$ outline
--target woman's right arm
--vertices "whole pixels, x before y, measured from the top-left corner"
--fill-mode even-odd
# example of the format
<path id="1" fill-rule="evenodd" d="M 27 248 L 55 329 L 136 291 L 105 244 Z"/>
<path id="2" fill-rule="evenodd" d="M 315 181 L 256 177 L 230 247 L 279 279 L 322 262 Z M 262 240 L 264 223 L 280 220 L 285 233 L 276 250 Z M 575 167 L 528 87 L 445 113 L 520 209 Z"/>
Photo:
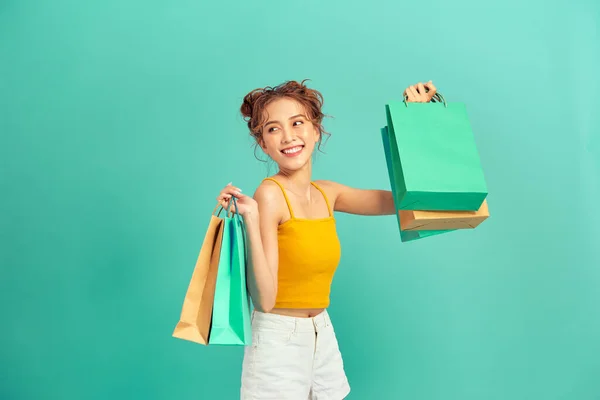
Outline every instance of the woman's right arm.
<path id="1" fill-rule="evenodd" d="M 255 193 L 254 198 L 258 206 L 256 211 L 250 211 L 244 215 L 248 244 L 248 253 L 249 257 L 247 274 L 248 286 L 255 307 L 263 312 L 269 312 L 274 308 L 277 294 L 278 248 L 277 230 L 281 217 L 277 211 L 280 207 L 277 190 L 268 184 L 261 184 Z"/>
<path id="2" fill-rule="evenodd" d="M 277 210 L 281 210 L 278 188 L 268 182 L 260 184 L 253 198 L 242 194 L 238 188 L 228 185 L 220 194 L 218 200 L 226 208 L 232 195 L 238 199 L 237 203 L 239 212 L 243 216 L 246 228 L 248 259 L 247 279 L 249 291 L 255 308 L 264 312 L 270 312 L 274 307 L 276 302 L 277 288 L 278 254 L 278 240 L 277 235 L 278 225 L 283 215 Z"/>

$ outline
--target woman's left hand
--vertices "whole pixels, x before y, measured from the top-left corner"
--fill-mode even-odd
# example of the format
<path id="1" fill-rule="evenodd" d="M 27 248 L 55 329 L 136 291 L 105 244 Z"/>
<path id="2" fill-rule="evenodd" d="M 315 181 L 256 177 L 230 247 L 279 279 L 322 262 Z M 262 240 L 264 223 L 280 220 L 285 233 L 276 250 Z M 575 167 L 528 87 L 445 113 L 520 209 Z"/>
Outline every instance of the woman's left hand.
<path id="1" fill-rule="evenodd" d="M 436 89 L 431 80 L 424 84 L 420 82 L 415 85 L 410 86 L 404 91 L 404 95 L 408 102 L 421 102 L 425 103 L 430 101 L 436 93 Z"/>

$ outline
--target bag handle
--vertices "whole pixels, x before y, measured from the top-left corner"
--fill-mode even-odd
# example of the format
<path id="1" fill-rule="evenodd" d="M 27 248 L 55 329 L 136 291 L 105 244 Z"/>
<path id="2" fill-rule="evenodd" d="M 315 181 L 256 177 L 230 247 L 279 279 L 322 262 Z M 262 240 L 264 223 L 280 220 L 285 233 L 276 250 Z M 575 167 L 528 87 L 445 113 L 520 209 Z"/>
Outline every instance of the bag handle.
<path id="1" fill-rule="evenodd" d="M 235 211 L 234 212 L 238 219 L 240 219 L 240 216 L 239 211 L 237 205 L 237 200 L 235 196 L 232 196 L 230 200 L 230 202 L 233 201 Z M 228 204 L 228 217 L 231 217 L 232 213 L 232 212 L 230 209 L 229 211 L 230 207 Z"/>
<path id="2" fill-rule="evenodd" d="M 440 102 L 442 102 L 443 103 L 445 108 L 447 108 L 447 103 L 445 99 L 441 93 L 437 92 L 436 93 L 432 98 L 431 101 L 435 103 Z M 406 107 L 408 107 L 408 96 L 405 95 L 403 101 L 404 102 Z"/>
<path id="3" fill-rule="evenodd" d="M 226 208 L 227 208 L 227 217 L 231 217 L 234 214 L 236 214 L 238 219 L 240 219 L 240 216 L 239 211 L 237 205 L 237 200 L 233 195 L 227 204 Z M 221 213 L 225 209 L 221 204 L 217 204 L 213 211 L 214 216 L 218 209 L 218 213 L 215 216 L 219 217 Z M 232 200 L 233 202 L 235 211 L 232 211 L 230 208 Z"/>

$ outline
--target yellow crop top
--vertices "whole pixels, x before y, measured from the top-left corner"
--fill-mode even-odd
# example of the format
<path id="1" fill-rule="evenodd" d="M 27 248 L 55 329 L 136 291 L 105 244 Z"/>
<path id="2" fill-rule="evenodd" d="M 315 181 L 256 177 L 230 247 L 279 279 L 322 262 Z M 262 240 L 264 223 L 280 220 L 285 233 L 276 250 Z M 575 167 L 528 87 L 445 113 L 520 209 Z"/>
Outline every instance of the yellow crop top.
<path id="1" fill-rule="evenodd" d="M 295 217 L 288 198 L 282 185 L 273 178 L 265 178 L 276 183 L 281 189 L 289 210 L 291 218 L 278 226 L 278 247 L 279 253 L 278 276 L 278 287 L 275 308 L 325 308 L 329 306 L 331 284 L 341 256 L 341 248 L 331 207 L 323 190 L 313 182 L 311 183 L 324 197 L 329 213 L 329 217 L 316 219 L 304 219 Z"/>

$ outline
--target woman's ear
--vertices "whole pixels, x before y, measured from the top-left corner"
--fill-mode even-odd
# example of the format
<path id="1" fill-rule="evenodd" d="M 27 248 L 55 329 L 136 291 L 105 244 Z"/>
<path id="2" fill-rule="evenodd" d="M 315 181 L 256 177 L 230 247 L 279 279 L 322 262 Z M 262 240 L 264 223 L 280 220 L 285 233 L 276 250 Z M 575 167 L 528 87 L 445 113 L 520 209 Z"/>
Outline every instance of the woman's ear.
<path id="1" fill-rule="evenodd" d="M 258 139 L 258 143 L 260 147 L 264 150 L 266 150 L 266 145 L 264 141 L 261 136 L 261 138 Z"/>

